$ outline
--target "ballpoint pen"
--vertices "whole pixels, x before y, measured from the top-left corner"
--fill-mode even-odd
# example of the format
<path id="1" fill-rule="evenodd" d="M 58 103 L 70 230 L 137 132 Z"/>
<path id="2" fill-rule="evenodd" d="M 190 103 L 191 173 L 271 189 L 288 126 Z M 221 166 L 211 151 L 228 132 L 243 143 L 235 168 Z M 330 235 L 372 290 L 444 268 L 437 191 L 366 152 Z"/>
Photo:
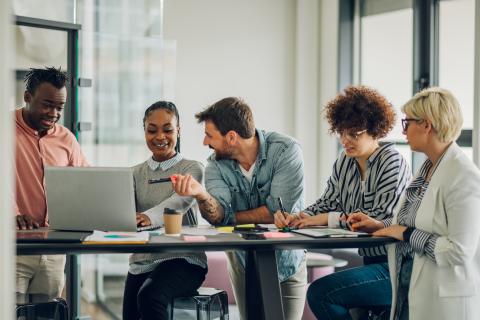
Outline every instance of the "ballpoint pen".
<path id="1" fill-rule="evenodd" d="M 152 184 L 168 182 L 173 182 L 175 183 L 177 177 L 174 175 L 171 176 L 167 178 L 154 179 L 150 179 L 148 180 L 148 184 Z"/>
<path id="2" fill-rule="evenodd" d="M 286 217 L 286 214 L 281 197 L 278 197 L 277 199 L 279 206 L 281 212 L 284 217 Z M 282 228 L 281 231 L 287 232 L 292 230 L 293 229 L 288 226 L 286 226 Z"/>

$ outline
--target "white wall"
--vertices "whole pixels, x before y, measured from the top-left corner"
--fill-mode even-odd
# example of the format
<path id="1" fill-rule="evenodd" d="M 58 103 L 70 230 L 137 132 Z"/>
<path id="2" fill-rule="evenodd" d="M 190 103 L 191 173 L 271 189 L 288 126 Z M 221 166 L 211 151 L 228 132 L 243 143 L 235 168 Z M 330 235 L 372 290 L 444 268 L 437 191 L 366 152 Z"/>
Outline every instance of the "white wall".
<path id="1" fill-rule="evenodd" d="M 14 242 L 13 208 L 11 198 L 13 191 L 12 154 L 13 147 L 12 120 L 10 110 L 14 102 L 13 85 L 13 73 L 11 69 L 13 56 L 12 50 L 0 50 L 0 87 L 0 177 L 0 213 L 0 258 L 0 305 L 0 319 L 13 319 L 14 293 L 14 275 L 13 268 L 15 259 Z M 3 48 L 13 48 L 11 18 L 11 1 L 0 1 L 0 43 L 3 43 Z"/>
<path id="2" fill-rule="evenodd" d="M 336 66 L 326 65 L 336 61 L 336 43 L 337 13 L 328 11 L 338 9 L 337 1 L 327 0 L 242 0 L 165 0 L 164 19 L 164 39 L 176 40 L 177 45 L 175 102 L 180 109 L 182 121 L 182 151 L 187 157 L 204 160 L 211 152 L 202 145 L 204 126 L 196 124 L 193 115 L 219 99 L 229 96 L 241 96 L 252 106 L 257 128 L 281 132 L 296 137 L 302 145 L 306 164 L 307 202 L 315 200 L 319 193 L 318 186 L 324 186 L 325 175 L 318 170 L 324 152 L 327 156 L 329 175 L 332 162 L 330 155 L 336 156 L 336 145 L 329 140 L 318 137 L 322 124 L 320 99 L 326 100 L 336 93 Z M 326 63 L 320 63 L 319 40 L 323 34 L 328 35 L 324 43 L 328 47 L 323 53 Z M 329 85 L 320 86 L 320 64 L 328 70 L 322 73 Z M 322 154 L 318 149 L 321 140 Z M 321 6 L 325 12 L 320 17 Z M 325 17 L 326 23 L 320 22 Z"/>
<path id="3" fill-rule="evenodd" d="M 294 82 L 295 24 L 295 1 L 287 0 L 202 0 L 165 0 L 164 22 L 164 35 L 167 40 L 176 40 L 177 44 L 176 102 L 181 112 L 183 131 L 182 152 L 188 156 L 204 159 L 211 153 L 207 148 L 202 146 L 203 126 L 197 125 L 192 115 L 220 99 L 229 96 L 243 97 L 252 107 L 257 127 L 292 134 L 293 126 L 292 122 L 294 97 L 293 90 Z"/>

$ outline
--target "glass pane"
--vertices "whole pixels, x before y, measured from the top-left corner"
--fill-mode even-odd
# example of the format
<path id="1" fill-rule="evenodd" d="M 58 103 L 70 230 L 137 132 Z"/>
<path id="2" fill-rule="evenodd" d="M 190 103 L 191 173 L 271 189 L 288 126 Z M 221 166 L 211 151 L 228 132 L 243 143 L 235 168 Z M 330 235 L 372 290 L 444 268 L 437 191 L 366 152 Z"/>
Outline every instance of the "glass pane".
<path id="1" fill-rule="evenodd" d="M 30 68 L 59 67 L 63 70 L 69 71 L 67 68 L 67 33 L 63 31 L 49 30 L 23 26 L 14 26 L 14 30 L 16 49 L 15 65 L 14 69 L 16 74 L 15 91 L 15 107 L 22 107 L 24 104 L 23 97 L 25 89 L 24 77 Z M 63 116 L 58 123 L 63 124 Z"/>
<path id="2" fill-rule="evenodd" d="M 360 82 L 365 85 L 372 87 L 378 90 L 392 102 L 397 111 L 397 123 L 393 131 L 387 138 L 389 140 L 404 141 L 401 128 L 400 120 L 402 116 L 399 108 L 412 96 L 413 40 L 413 10 L 410 8 L 374 15 L 365 16 L 361 18 L 361 37 Z"/>
<path id="3" fill-rule="evenodd" d="M 463 129 L 473 129 L 474 70 L 474 35 L 475 13 L 475 0 L 456 0 L 454 1 L 440 1 L 439 36 L 439 85 L 450 90 L 457 98 L 462 108 L 464 120 Z"/>
<path id="4" fill-rule="evenodd" d="M 173 100 L 174 94 L 175 58 L 175 42 L 163 40 L 159 38 L 146 38 L 125 36 L 107 35 L 96 33 L 82 32 L 81 63 L 80 74 L 84 77 L 92 79 L 92 88 L 79 88 L 79 121 L 92 123 L 92 130 L 81 132 L 79 137 L 84 151 L 91 164 L 101 166 L 131 166 L 146 160 L 151 152 L 145 146 L 142 121 L 144 110 L 154 102 L 162 99 Z"/>
<path id="5" fill-rule="evenodd" d="M 30 17 L 48 20 L 66 22 L 70 23 L 74 23 L 74 6 L 75 0 L 50 0 L 46 1 L 30 0 L 16 0 L 12 1 L 14 14 L 17 15 Z"/>

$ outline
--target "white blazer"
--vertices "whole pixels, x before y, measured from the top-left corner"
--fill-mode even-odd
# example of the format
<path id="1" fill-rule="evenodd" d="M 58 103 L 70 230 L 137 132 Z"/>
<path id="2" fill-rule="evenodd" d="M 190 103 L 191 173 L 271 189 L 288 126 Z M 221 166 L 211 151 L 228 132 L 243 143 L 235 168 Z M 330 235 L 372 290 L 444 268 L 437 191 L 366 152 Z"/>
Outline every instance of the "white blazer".
<path id="1" fill-rule="evenodd" d="M 431 179 L 416 216 L 415 227 L 430 233 L 439 235 L 435 248 L 435 262 L 425 256 L 415 253 L 410 283 L 409 297 L 409 320 L 441 319 L 450 320 L 480 320 L 480 170 L 469 160 L 456 143 L 452 143 L 447 150 Z M 391 320 L 393 318 L 397 295 L 397 275 L 395 259 L 395 243 L 388 247 L 388 257 L 393 293 Z M 396 223 L 399 205 L 395 214 L 393 223 Z"/>

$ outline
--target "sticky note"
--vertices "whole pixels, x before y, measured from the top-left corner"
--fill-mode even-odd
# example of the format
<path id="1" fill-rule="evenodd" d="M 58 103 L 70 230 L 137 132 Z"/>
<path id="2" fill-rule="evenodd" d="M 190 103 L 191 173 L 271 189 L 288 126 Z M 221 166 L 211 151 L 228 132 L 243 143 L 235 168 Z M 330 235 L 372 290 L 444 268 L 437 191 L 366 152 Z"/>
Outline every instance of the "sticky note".
<path id="1" fill-rule="evenodd" d="M 191 242 L 200 242 L 205 241 L 208 239 L 204 236 L 188 235 L 183 235 L 183 239 L 186 241 Z"/>
<path id="2" fill-rule="evenodd" d="M 266 232 L 262 234 L 268 239 L 275 238 L 286 238 L 294 236 L 290 233 L 281 232 L 273 231 L 269 231 L 271 232 Z"/>

